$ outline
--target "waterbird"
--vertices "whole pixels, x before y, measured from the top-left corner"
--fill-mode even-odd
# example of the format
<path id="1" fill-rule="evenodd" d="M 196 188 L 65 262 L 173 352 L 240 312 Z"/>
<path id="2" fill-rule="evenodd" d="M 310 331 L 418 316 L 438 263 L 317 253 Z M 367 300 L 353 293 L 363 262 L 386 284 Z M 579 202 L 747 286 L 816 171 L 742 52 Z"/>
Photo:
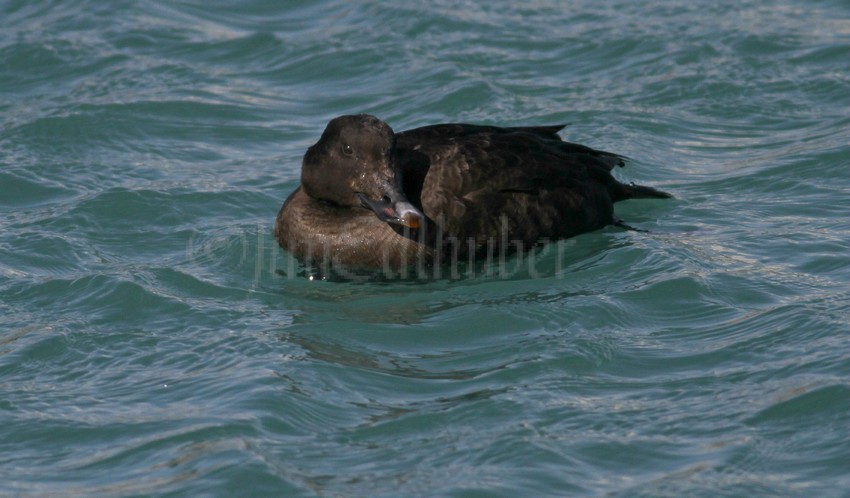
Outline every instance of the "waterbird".
<path id="1" fill-rule="evenodd" d="M 504 127 L 458 123 L 436 124 L 396 133 L 388 124 L 372 115 L 344 115 L 330 120 L 319 140 L 304 154 L 299 187 L 284 201 L 275 221 L 275 237 L 282 248 L 320 271 L 401 271 L 409 266 L 430 267 L 455 261 L 474 261 L 495 253 L 508 254 L 529 249 L 544 242 L 567 238 L 612 225 L 631 228 L 614 216 L 614 202 L 636 198 L 668 198 L 672 195 L 651 187 L 619 182 L 611 173 L 614 166 L 625 166 L 625 156 L 562 140 L 558 133 L 566 125 Z"/>

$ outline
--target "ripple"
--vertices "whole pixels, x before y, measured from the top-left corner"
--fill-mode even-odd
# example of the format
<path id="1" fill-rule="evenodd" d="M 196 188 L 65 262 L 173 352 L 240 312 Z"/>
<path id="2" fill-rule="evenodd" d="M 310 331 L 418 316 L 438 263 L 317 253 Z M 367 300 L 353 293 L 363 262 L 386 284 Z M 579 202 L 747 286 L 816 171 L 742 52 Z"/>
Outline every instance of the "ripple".
<path id="1" fill-rule="evenodd" d="M 495 3 L 439 1 L 425 5 L 329 0 L 301 5 L 252 0 L 237 6 L 191 0 L 173 4 L 31 1 L 0 6 L 0 344 L 0 439 L 15 451 L 0 452 L 1 494 L 427 495 L 432 494 L 685 496 L 823 494 L 846 488 L 848 259 L 847 140 L 846 10 L 836 5 L 737 3 L 711 5 L 677 2 L 654 5 L 606 1 Z M 399 130 L 444 121 L 514 124 L 570 123 L 563 137 L 635 158 L 617 177 L 672 190 L 671 202 L 629 201 L 617 205 L 617 214 L 649 234 L 607 229 L 551 245 L 530 256 L 436 280 L 361 282 L 310 281 L 271 236 L 274 214 L 298 182 L 300 159 L 333 115 L 374 112 Z"/>

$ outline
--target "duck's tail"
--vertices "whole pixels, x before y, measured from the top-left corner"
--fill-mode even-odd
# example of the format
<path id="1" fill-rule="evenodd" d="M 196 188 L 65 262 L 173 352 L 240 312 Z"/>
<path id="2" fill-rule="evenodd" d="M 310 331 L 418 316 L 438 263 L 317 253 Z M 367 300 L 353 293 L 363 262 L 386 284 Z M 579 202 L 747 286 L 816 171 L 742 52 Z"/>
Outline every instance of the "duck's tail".
<path id="1" fill-rule="evenodd" d="M 615 202 L 626 199 L 647 198 L 672 198 L 673 196 L 669 193 L 658 190 L 652 187 L 633 184 L 620 184 L 620 188 L 617 196 Z"/>

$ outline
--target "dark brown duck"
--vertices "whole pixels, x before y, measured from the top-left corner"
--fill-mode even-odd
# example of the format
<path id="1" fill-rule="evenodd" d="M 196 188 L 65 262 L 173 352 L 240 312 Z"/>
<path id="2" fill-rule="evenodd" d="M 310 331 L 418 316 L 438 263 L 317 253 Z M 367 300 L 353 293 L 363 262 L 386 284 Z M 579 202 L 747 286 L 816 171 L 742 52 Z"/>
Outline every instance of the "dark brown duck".
<path id="1" fill-rule="evenodd" d="M 397 271 L 412 265 L 431 265 L 480 258 L 487 254 L 524 251 L 544 241 L 566 238 L 618 223 L 613 211 L 613 203 L 630 198 L 667 198 L 671 195 L 649 187 L 619 183 L 611 174 L 612 167 L 625 165 L 622 156 L 563 141 L 556 133 L 564 126 L 518 127 L 499 127 L 462 124 L 437 124 L 395 134 L 387 124 L 369 114 L 337 117 L 329 123 L 318 142 L 307 150 L 302 164 L 301 185 L 286 199 L 276 219 L 275 236 L 281 246 L 303 261 L 323 269 L 379 269 Z"/>

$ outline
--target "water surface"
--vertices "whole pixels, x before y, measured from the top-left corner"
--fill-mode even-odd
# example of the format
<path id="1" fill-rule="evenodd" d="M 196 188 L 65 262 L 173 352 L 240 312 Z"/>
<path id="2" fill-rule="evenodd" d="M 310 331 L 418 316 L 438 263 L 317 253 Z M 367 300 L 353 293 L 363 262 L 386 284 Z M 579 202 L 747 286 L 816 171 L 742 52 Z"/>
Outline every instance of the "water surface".
<path id="1" fill-rule="evenodd" d="M 364 2 L 100 2 L 0 1 L 0 495 L 548 496 L 845 496 L 850 486 L 850 342 L 850 194 L 850 7 L 839 1 L 633 2 L 622 1 Z M 272 237 L 272 221 L 282 202 L 298 183 L 301 156 L 333 116 L 357 112 L 374 113 L 398 130 L 450 120 L 501 125 L 569 123 L 563 137 L 633 158 L 618 177 L 674 193 L 671 201 L 630 201 L 617 205 L 618 216 L 649 234 L 610 228 L 561 242 L 526 266 L 433 281 L 323 282 L 300 278 Z"/>

